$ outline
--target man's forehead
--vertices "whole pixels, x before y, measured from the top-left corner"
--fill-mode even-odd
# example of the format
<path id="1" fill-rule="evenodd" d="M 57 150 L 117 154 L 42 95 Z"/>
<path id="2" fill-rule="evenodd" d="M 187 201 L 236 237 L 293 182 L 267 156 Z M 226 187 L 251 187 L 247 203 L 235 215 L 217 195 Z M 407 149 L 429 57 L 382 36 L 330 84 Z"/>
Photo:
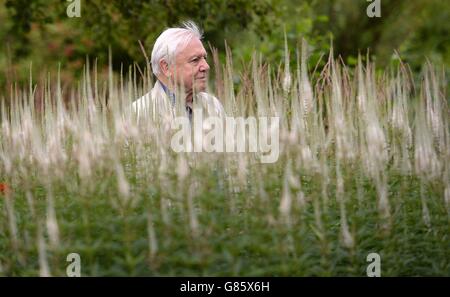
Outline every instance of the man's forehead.
<path id="1" fill-rule="evenodd" d="M 203 45 L 199 39 L 195 38 L 193 38 L 186 46 L 183 50 L 179 52 L 178 56 L 187 57 L 187 58 L 196 56 L 200 55 L 205 55 L 206 51 Z"/>

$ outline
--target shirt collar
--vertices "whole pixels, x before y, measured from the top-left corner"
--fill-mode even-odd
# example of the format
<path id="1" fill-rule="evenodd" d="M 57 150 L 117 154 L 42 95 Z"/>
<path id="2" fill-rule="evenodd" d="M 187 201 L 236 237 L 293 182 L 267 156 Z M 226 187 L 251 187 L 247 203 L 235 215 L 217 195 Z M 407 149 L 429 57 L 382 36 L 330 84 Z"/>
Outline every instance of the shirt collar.
<path id="1" fill-rule="evenodd" d="M 172 92 L 171 92 L 169 88 L 163 83 L 159 80 L 158 81 L 169 98 L 171 100 L 173 108 L 175 105 L 175 99 L 176 101 L 175 94 Z M 186 111 L 188 114 L 190 121 L 192 118 L 192 109 L 188 106 L 186 106 Z"/>
<path id="2" fill-rule="evenodd" d="M 171 100 L 173 107 L 175 104 L 175 94 L 172 92 L 170 90 L 166 85 L 159 80 L 158 80 L 164 91 Z"/>

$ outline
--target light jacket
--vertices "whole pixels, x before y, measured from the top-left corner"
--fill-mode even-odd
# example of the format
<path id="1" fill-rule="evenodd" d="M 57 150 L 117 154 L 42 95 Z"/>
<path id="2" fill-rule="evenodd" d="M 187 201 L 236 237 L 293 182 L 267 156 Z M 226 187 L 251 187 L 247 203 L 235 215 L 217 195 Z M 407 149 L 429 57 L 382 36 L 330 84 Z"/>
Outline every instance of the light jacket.
<path id="1" fill-rule="evenodd" d="M 132 110 L 137 113 L 138 120 L 149 115 L 155 120 L 162 117 L 166 118 L 167 117 L 171 118 L 175 117 L 175 100 L 177 100 L 174 95 L 169 92 L 166 92 L 162 83 L 158 80 L 157 80 L 152 90 L 132 103 Z M 199 107 L 203 108 L 203 116 L 216 116 L 220 118 L 225 118 L 226 115 L 223 107 L 219 100 L 214 96 L 205 92 L 199 92 L 194 99 L 194 108 Z"/>

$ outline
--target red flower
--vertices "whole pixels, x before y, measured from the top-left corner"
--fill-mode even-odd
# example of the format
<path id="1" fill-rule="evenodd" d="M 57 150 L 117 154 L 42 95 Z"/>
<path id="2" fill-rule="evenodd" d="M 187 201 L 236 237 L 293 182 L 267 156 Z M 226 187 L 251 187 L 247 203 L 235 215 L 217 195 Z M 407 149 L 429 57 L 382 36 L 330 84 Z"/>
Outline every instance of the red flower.
<path id="1" fill-rule="evenodd" d="M 0 194 L 5 194 L 11 191 L 10 190 L 10 189 L 8 185 L 4 183 L 0 183 Z"/>

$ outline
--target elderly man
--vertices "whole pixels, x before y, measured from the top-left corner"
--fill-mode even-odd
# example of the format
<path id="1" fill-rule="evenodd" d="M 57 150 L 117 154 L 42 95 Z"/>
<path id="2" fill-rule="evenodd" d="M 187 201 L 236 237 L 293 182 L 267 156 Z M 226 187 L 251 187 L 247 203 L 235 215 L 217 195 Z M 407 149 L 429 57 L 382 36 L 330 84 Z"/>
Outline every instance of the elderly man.
<path id="1" fill-rule="evenodd" d="M 208 115 L 215 116 L 224 117 L 225 113 L 222 105 L 218 99 L 211 95 L 205 92 L 207 85 L 207 77 L 209 66 L 206 60 L 207 54 L 205 49 L 201 41 L 202 35 L 199 29 L 194 22 L 190 21 L 183 24 L 182 28 L 170 28 L 165 30 L 157 39 L 154 45 L 151 57 L 152 70 L 157 79 L 156 83 L 151 91 L 131 104 L 133 109 L 140 116 L 148 114 L 171 117 L 175 115 L 175 107 L 178 99 L 180 104 L 184 105 L 187 115 L 191 118 L 194 106 L 203 108 Z"/>

